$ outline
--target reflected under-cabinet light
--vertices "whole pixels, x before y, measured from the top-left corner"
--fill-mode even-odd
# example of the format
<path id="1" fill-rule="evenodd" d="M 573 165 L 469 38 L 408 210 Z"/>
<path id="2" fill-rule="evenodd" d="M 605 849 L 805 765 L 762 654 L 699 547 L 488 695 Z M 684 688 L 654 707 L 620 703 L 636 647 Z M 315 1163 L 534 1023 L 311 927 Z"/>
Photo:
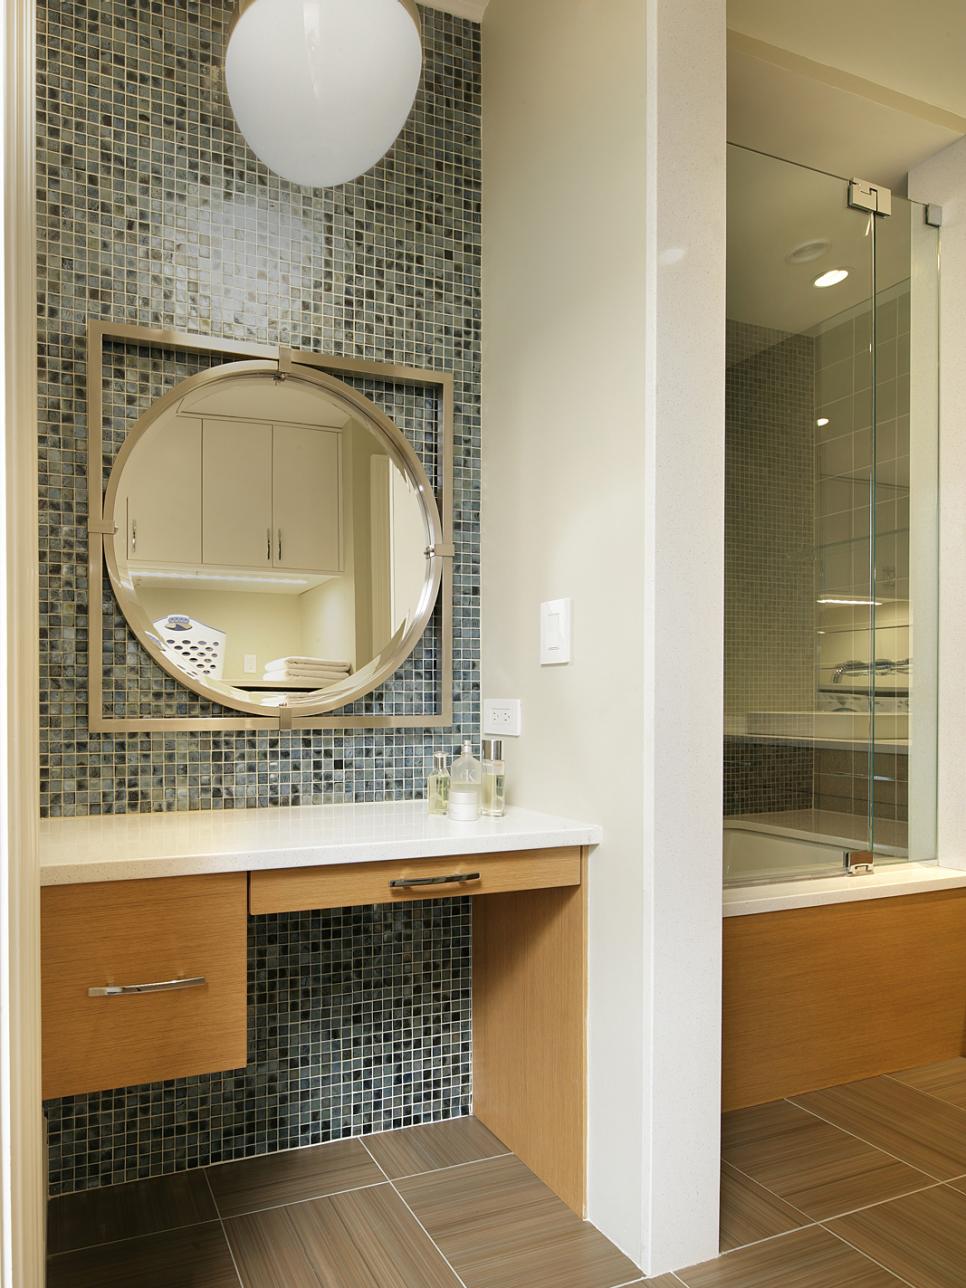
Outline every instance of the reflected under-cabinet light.
<path id="1" fill-rule="evenodd" d="M 854 598 L 822 597 L 815 601 L 820 605 L 859 606 L 881 606 L 884 601 L 875 601 L 867 599 Z"/>
<path id="2" fill-rule="evenodd" d="M 188 580 L 202 582 L 233 582 L 251 584 L 298 586 L 308 586 L 308 579 L 274 577 L 240 574 L 201 574 L 185 570 L 176 571 L 160 570 L 140 570 L 132 574 L 134 581 L 151 580 Z"/>

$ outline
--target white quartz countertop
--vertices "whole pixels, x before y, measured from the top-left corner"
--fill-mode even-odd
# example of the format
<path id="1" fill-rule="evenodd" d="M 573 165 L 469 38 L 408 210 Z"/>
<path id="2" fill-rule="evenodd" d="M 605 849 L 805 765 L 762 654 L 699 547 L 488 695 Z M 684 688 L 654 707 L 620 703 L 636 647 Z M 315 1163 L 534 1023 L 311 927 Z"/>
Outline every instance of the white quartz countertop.
<path id="1" fill-rule="evenodd" d="M 513 806 L 500 818 L 482 818 L 470 824 L 427 815 L 425 800 L 143 814 L 102 815 L 94 817 L 43 819 L 40 825 L 41 884 L 51 885 L 392 860 L 441 857 L 600 844 L 601 827 Z"/>

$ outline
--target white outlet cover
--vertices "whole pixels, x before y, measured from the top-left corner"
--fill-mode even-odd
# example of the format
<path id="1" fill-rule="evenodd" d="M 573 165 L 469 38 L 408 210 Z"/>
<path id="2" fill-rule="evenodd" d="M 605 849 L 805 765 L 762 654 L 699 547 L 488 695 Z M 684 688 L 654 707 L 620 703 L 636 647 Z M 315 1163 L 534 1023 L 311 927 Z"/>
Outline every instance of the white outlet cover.
<path id="1" fill-rule="evenodd" d="M 503 737 L 520 737 L 522 726 L 522 702 L 518 699 L 483 699 L 482 736 Z"/>

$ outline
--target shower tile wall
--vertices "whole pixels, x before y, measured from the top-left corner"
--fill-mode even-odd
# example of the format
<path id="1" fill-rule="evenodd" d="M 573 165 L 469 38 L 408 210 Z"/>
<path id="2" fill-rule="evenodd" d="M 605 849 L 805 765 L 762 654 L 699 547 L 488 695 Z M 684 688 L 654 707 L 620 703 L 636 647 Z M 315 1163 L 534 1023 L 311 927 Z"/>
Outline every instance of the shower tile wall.
<path id="1" fill-rule="evenodd" d="M 816 338 L 815 470 L 818 479 L 817 518 L 819 589 L 823 596 L 861 599 L 869 596 L 870 479 L 872 464 L 871 313 L 867 305 L 830 322 Z M 909 615 L 910 341 L 910 297 L 908 281 L 881 294 L 877 304 L 876 454 L 876 565 L 875 656 L 898 661 L 910 656 Z M 869 710 L 870 686 L 868 674 L 836 675 L 836 668 L 849 661 L 870 661 L 873 652 L 868 607 L 821 606 L 815 681 L 820 709 Z M 869 757 L 865 750 L 818 750 L 815 767 L 815 807 L 860 815 L 868 813 Z M 881 746 L 874 759 L 876 818 L 901 821 L 907 818 L 907 746 L 886 750 Z M 876 710 L 887 714 L 908 712 L 908 674 L 875 677 Z"/>
<path id="2" fill-rule="evenodd" d="M 810 747 L 767 743 L 741 735 L 745 716 L 755 711 L 810 711 L 814 709 L 815 545 L 814 340 L 730 319 L 727 326 L 725 549 L 725 814 L 808 808 L 812 802 L 813 754 Z"/>
<path id="3" fill-rule="evenodd" d="M 224 91 L 220 64 L 234 0 L 178 0 L 156 5 L 131 0 L 41 0 L 38 16 L 39 264 L 43 809 L 49 815 L 258 806 L 420 796 L 431 752 L 477 733 L 479 642 L 480 34 L 478 25 L 427 8 L 421 11 L 426 59 L 417 105 L 396 147 L 367 176 L 337 189 L 311 192 L 281 181 L 253 158 L 235 128 Z M 383 730 L 270 733 L 89 734 L 86 705 L 86 443 L 84 327 L 89 316 L 451 370 L 456 378 L 455 523 L 455 721 L 453 731 Z M 251 1062 L 245 1071 L 50 1103 L 52 1185 L 58 1192 L 469 1110 L 469 910 L 456 900 L 432 906 L 252 920 L 250 964 Z M 108 689 L 117 701 L 151 711 L 179 702 L 201 711 L 143 656 L 121 620 L 111 620 Z M 131 350 L 109 427 L 114 435 L 138 415 L 146 399 L 178 374 Z M 370 704 L 417 712 L 433 705 L 432 634 L 410 672 Z M 422 397 L 375 385 L 369 390 L 429 454 L 433 407 Z"/>

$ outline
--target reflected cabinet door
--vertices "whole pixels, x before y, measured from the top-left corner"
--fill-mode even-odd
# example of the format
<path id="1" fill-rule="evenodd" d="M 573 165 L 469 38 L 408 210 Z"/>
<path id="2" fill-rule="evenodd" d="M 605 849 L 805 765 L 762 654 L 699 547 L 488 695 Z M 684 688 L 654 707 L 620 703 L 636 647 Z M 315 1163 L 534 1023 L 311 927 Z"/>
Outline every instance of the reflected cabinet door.
<path id="1" fill-rule="evenodd" d="M 274 563 L 279 568 L 337 573 L 342 570 L 340 509 L 341 505 L 340 434 L 327 429 L 297 426 L 276 425 L 274 429 L 273 486 L 275 533 Z"/>
<path id="2" fill-rule="evenodd" d="M 206 565 L 248 567 L 266 566 L 272 563 L 272 427 L 263 423 L 205 419 L 203 441 L 203 558 Z"/>
<path id="3" fill-rule="evenodd" d="M 126 517 L 126 539 L 127 557 L 133 563 L 198 564 L 202 559 L 201 490 L 202 438 L 200 421 L 178 418 L 168 428 L 152 454 L 133 453 L 125 470 L 121 514 Z"/>

